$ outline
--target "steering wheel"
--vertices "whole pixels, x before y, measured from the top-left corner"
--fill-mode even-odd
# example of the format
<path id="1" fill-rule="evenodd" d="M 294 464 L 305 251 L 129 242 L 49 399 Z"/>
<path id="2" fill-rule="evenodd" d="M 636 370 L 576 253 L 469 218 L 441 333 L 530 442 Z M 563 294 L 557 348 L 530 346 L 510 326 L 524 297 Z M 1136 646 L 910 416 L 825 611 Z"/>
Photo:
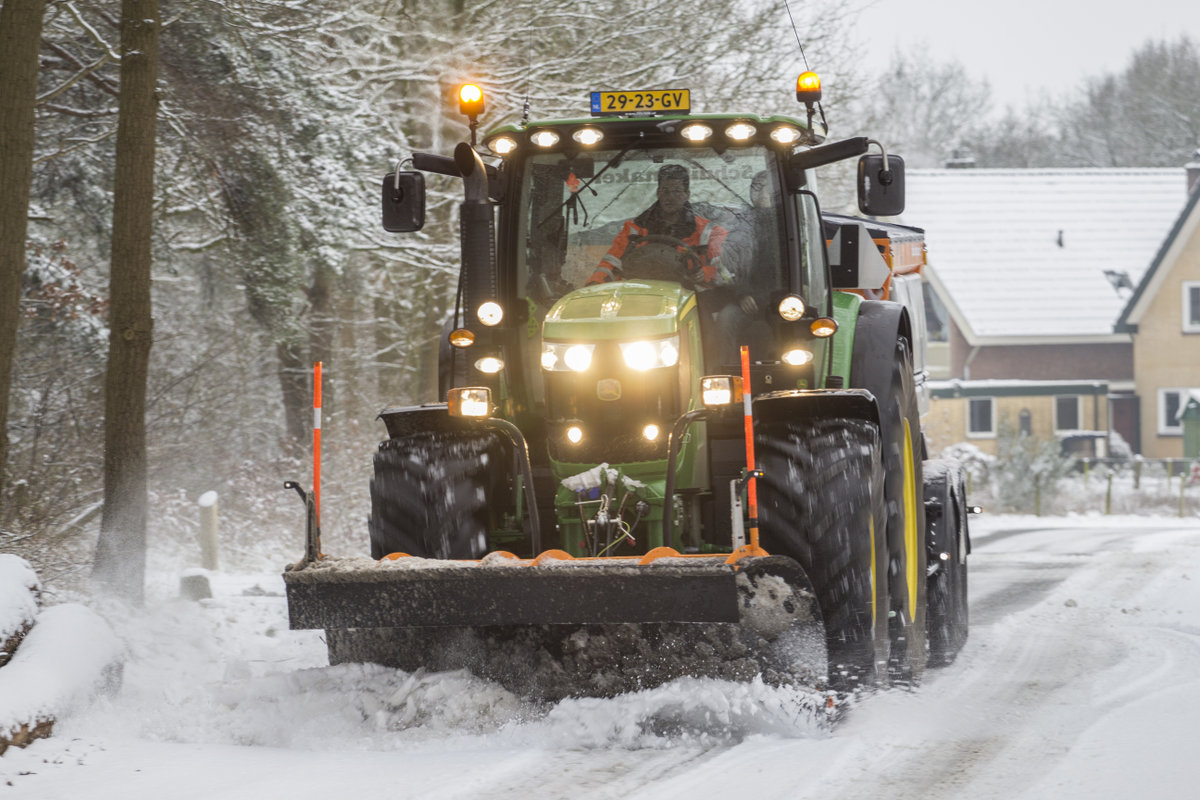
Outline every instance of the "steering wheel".
<path id="1" fill-rule="evenodd" d="M 659 234 L 651 234 L 639 237 L 622 258 L 621 268 L 626 277 L 680 282 L 689 285 L 694 283 L 701 272 L 702 265 L 701 260 L 695 249 L 674 236 Z"/>

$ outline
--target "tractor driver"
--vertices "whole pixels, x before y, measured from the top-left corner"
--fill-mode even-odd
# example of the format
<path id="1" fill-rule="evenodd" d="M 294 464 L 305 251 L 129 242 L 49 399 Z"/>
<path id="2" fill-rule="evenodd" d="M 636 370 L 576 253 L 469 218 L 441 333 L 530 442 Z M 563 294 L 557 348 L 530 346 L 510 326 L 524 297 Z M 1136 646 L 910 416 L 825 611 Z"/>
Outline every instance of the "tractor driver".
<path id="1" fill-rule="evenodd" d="M 727 230 L 694 212 L 690 204 L 690 174 L 686 167 L 669 163 L 660 168 L 657 175 L 657 200 L 652 206 L 635 218 L 625 222 L 610 248 L 585 284 L 592 285 L 630 277 L 659 278 L 677 281 L 681 272 L 699 286 L 710 286 L 717 281 L 717 262 Z"/>

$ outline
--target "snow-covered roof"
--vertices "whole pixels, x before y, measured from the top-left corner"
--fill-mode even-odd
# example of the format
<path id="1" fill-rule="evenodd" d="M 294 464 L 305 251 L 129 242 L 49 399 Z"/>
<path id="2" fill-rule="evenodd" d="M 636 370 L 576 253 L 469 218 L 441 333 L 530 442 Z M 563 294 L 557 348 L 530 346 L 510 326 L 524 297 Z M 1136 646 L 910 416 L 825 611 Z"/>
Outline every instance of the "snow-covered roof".
<path id="1" fill-rule="evenodd" d="M 1185 171 L 1180 168 L 1127 168 L 1119 169 L 954 169 L 912 170 L 907 173 L 907 205 L 902 221 L 925 229 L 929 264 L 964 334 L 972 344 L 1128 340 L 1126 335 L 1114 334 L 1114 325 L 1177 217 L 1186 197 Z"/>
<path id="2" fill-rule="evenodd" d="M 1200 222 L 1200 215 L 1196 212 L 1200 199 L 1200 189 L 1191 193 L 1187 202 L 1157 253 L 1150 267 L 1143 275 L 1117 322 L 1115 330 L 1125 332 L 1135 332 L 1153 299 L 1165 281 L 1170 268 L 1190 239 L 1191 233 Z"/>

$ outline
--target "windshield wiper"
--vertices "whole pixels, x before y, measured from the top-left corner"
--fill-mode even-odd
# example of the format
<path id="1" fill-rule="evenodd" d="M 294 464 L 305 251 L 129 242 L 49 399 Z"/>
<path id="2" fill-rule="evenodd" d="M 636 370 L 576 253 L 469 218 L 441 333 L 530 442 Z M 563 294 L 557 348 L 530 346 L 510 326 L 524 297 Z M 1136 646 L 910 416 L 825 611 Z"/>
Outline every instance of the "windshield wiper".
<path id="1" fill-rule="evenodd" d="M 564 208 L 574 206 L 580 191 L 589 190 L 597 197 L 598 193 L 590 186 L 611 168 L 619 166 L 623 158 L 634 146 L 638 144 L 638 140 L 633 140 L 623 148 L 611 159 L 605 164 L 603 168 L 584 183 L 555 209 L 548 214 L 538 225 L 544 225 L 553 218 L 561 213 Z M 585 224 L 586 226 L 587 213 L 585 208 Z"/>

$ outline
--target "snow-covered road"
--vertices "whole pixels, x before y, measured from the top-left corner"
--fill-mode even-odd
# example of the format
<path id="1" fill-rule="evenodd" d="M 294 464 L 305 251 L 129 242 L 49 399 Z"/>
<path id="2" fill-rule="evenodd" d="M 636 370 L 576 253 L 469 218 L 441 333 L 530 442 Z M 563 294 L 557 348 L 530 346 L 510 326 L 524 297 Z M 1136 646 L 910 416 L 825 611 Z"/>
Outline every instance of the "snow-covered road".
<path id="1" fill-rule="evenodd" d="M 831 730 L 804 692 L 693 679 L 609 700 L 569 700 L 549 708 L 528 705 L 493 685 L 460 673 L 416 675 L 370 666 L 326 667 L 323 645 L 315 633 L 287 631 L 280 583 L 274 575 L 224 575 L 215 599 L 196 604 L 170 598 L 164 578 L 161 604 L 124 619 L 111 608 L 101 610 L 130 648 L 123 691 L 58 724 L 55 737 L 0 756 L 0 798 L 246 798 L 634 798 L 1016 798 L 1188 798 L 1200 795 L 1196 727 L 1200 718 L 1200 524 L 1196 520 L 983 518 L 976 518 L 971 569 L 972 637 L 955 665 L 930 674 L 919 690 L 885 692 L 866 698 Z"/>

